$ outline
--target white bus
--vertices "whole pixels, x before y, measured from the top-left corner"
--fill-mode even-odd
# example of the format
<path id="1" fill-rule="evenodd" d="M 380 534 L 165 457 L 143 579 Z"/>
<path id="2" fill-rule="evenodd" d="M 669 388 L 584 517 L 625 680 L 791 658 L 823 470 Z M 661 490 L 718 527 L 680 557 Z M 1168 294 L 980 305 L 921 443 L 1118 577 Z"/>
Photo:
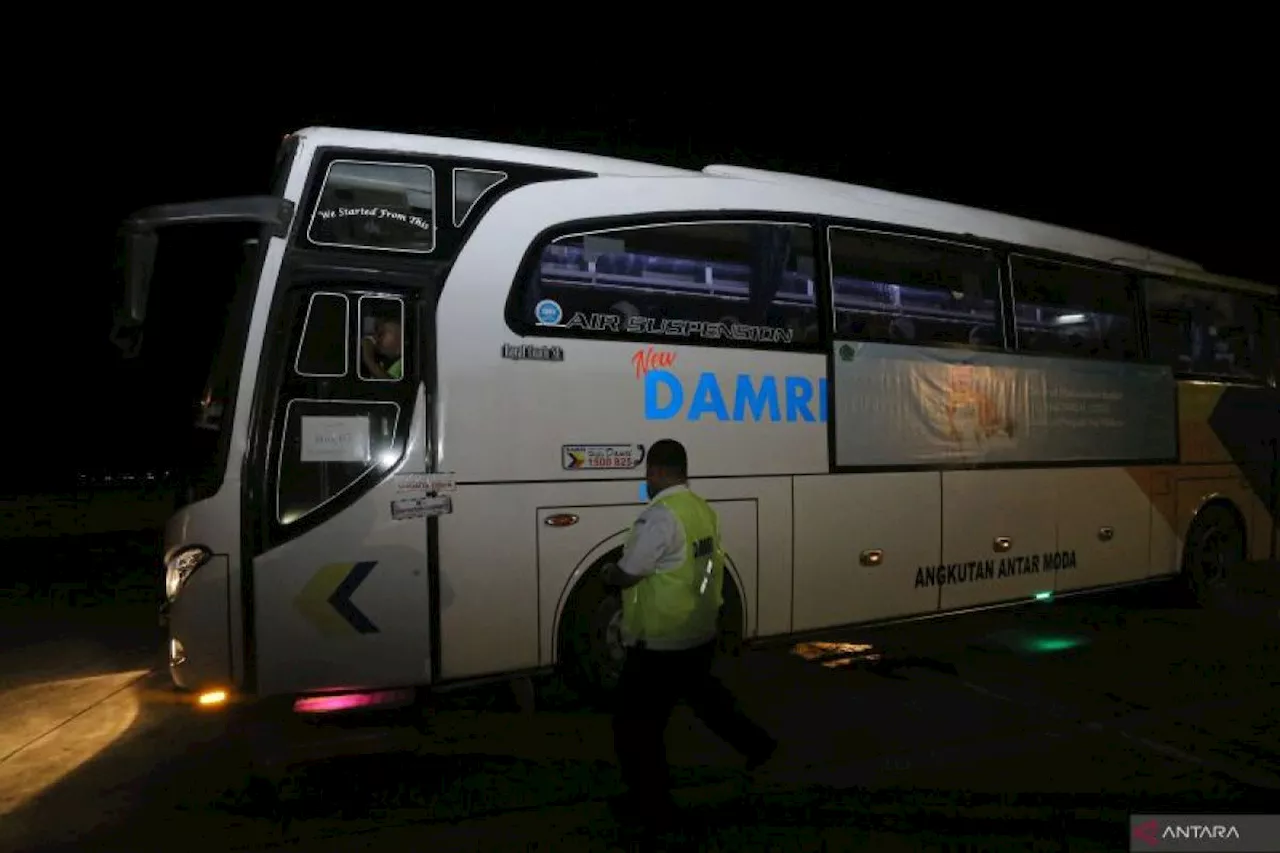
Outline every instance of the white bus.
<path id="1" fill-rule="evenodd" d="M 238 292 L 198 426 L 212 439 L 200 478 L 166 530 L 166 580 L 171 678 L 179 688 L 213 699 L 291 697 L 325 709 L 561 666 L 590 688 L 607 691 L 617 673 L 619 603 L 597 579 L 641 507 L 645 447 L 668 436 L 689 448 L 694 487 L 718 509 L 730 558 L 723 625 L 728 643 L 836 632 L 844 626 L 920 618 L 1184 575 L 1203 594 L 1232 562 L 1277 556 L 1277 289 L 1209 274 L 1193 263 L 1133 245 L 1020 218 L 818 179 L 726 166 L 693 171 L 572 153 L 446 138 L 314 127 L 286 138 L 273 195 L 149 208 L 128 221 L 130 322 L 142 324 L 159 228 L 174 223 L 245 221 L 262 226 L 252 273 Z M 364 341 L 390 319 L 403 329 L 399 374 L 363 358 Z"/>

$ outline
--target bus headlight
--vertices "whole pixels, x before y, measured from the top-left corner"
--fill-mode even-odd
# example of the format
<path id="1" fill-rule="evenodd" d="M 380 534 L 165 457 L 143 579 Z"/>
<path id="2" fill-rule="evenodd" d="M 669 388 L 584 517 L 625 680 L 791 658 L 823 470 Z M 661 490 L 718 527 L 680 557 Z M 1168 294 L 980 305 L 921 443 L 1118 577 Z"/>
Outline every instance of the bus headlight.
<path id="1" fill-rule="evenodd" d="M 212 552 L 206 547 L 200 545 L 184 546 L 171 554 L 166 561 L 165 592 L 167 600 L 171 603 L 176 599 L 182 587 L 193 572 L 206 563 L 212 556 Z"/>

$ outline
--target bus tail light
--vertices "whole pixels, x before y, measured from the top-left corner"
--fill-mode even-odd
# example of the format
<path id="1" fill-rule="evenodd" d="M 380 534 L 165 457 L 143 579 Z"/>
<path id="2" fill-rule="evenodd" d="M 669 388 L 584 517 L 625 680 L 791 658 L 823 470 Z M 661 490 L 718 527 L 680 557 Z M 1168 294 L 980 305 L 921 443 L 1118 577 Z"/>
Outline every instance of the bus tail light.
<path id="1" fill-rule="evenodd" d="M 166 559 L 165 590 L 166 598 L 169 603 L 173 602 L 192 573 L 209 561 L 212 556 L 211 550 L 201 545 L 184 546 L 174 552 Z"/>

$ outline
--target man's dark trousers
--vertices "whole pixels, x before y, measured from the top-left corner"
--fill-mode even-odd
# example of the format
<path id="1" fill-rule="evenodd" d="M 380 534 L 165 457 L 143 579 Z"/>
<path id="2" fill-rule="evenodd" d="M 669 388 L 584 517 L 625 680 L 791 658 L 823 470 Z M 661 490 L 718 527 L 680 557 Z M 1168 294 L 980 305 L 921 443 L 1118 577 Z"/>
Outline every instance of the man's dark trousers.
<path id="1" fill-rule="evenodd" d="M 746 716 L 734 696 L 711 672 L 717 644 L 713 641 L 695 648 L 679 651 L 660 651 L 637 647 L 630 648 L 621 674 L 613 723 L 615 746 L 625 784 L 638 805 L 646 803 L 661 805 L 668 803 L 670 784 L 664 734 L 671 714 L 677 702 L 683 699 L 711 730 L 748 758 L 748 764 L 764 761 L 777 745 L 770 735 Z"/>

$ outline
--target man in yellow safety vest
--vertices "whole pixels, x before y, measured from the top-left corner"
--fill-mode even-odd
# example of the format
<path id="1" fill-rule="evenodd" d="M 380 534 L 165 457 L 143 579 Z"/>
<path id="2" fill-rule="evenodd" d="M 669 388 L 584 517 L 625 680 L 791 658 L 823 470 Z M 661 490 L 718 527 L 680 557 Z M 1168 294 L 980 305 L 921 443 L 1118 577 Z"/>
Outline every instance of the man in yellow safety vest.
<path id="1" fill-rule="evenodd" d="M 621 675 L 613 724 L 615 747 L 628 793 L 618 805 L 625 815 L 652 824 L 669 822 L 673 815 L 664 740 L 665 730 L 675 703 L 684 698 L 704 724 L 746 756 L 749 771 L 768 761 L 777 746 L 773 738 L 744 714 L 732 693 L 711 673 L 716 648 L 725 562 L 717 514 L 706 501 L 689 490 L 687 454 L 682 444 L 667 438 L 650 446 L 647 456 L 646 481 L 650 502 L 634 523 L 621 560 L 605 567 L 605 582 L 621 589 L 623 608 L 622 635 L 628 651 Z"/>

